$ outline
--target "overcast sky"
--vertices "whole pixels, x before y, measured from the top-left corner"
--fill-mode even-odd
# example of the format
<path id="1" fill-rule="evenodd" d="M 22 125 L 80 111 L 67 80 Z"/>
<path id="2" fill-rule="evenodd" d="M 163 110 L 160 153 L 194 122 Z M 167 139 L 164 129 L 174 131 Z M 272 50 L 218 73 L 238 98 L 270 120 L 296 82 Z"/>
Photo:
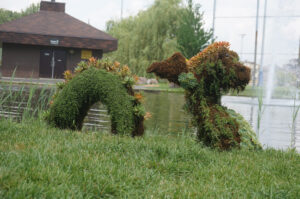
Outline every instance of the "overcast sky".
<path id="1" fill-rule="evenodd" d="M 299 46 L 300 32 L 300 0 L 268 0 L 267 15 L 275 17 L 267 18 L 265 40 L 265 53 L 263 65 L 268 65 L 274 61 L 279 65 L 287 63 L 289 59 L 297 58 Z M 243 45 L 243 54 L 241 56 L 243 60 L 253 61 L 255 30 L 256 0 L 217 0 L 215 28 L 215 35 L 218 41 L 230 41 L 232 49 L 240 53 Z M 89 21 L 91 25 L 105 31 L 105 22 L 111 19 L 120 19 L 121 9 L 121 0 L 55 0 L 58 2 L 66 2 L 66 12 L 71 15 L 85 22 Z M 155 0 L 124 0 L 123 17 L 132 15 L 136 15 L 139 11 L 147 9 Z M 41 2 L 38 0 L 0 0 L 0 7 L 6 9 L 17 11 L 24 9 L 32 3 Z M 205 27 L 208 29 L 212 27 L 213 5 L 213 0 L 195 0 L 193 1 L 202 5 L 201 9 L 204 13 Z M 262 33 L 262 28 L 263 18 L 259 19 L 259 29 L 258 52 L 261 53 Z M 265 0 L 260 0 L 260 15 L 263 15 Z M 252 18 L 218 18 L 223 16 L 233 17 L 248 16 L 252 16 Z M 241 34 L 245 35 L 242 43 Z M 257 62 L 260 63 L 260 56 L 258 56 Z M 294 17 L 285 17 L 287 16 L 296 16 Z"/>

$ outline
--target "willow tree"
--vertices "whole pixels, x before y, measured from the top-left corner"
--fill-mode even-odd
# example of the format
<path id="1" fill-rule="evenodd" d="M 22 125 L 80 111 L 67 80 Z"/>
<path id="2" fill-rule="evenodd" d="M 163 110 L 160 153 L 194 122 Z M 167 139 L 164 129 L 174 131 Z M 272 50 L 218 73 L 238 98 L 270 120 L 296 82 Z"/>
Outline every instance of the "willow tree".
<path id="1" fill-rule="evenodd" d="M 134 73 L 141 75 L 145 75 L 146 68 L 153 62 L 167 58 L 177 50 L 176 31 L 179 25 L 180 11 L 181 13 L 182 8 L 180 4 L 182 0 L 156 0 L 152 6 L 148 9 L 140 12 L 137 16 L 127 18 L 120 21 L 111 21 L 107 22 L 107 32 L 119 40 L 118 49 L 117 51 L 108 55 L 119 61 L 123 64 L 127 64 L 130 66 Z"/>
<path id="2" fill-rule="evenodd" d="M 1 8 L 0 9 L 0 24 L 16 19 L 21 18 L 19 17 L 25 16 L 30 14 L 35 13 L 39 11 L 40 5 L 38 4 L 32 4 L 24 10 L 22 10 L 19 12 L 12 11 Z"/>

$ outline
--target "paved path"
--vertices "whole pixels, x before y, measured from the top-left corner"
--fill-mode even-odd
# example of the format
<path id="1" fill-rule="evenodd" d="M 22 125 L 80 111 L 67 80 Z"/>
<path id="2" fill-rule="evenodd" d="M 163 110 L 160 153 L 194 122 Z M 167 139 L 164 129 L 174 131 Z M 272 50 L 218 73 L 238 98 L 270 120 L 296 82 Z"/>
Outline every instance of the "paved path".
<path id="1" fill-rule="evenodd" d="M 63 80 L 65 79 L 60 79 L 42 78 L 15 78 L 5 77 L 1 77 L 0 79 L 0 83 L 3 82 L 7 83 L 20 84 L 26 84 L 43 85 L 49 85 L 53 86 L 57 84 L 56 83 L 65 81 Z M 152 89 L 143 85 L 135 85 L 132 87 L 136 90 L 150 90 Z"/>
<path id="2" fill-rule="evenodd" d="M 1 77 L 0 80 L 0 82 L 10 83 L 10 82 L 18 84 L 33 84 L 50 85 L 54 85 L 58 82 L 62 82 L 64 81 L 63 79 L 59 79 L 43 78 L 17 78 L 5 77 Z"/>

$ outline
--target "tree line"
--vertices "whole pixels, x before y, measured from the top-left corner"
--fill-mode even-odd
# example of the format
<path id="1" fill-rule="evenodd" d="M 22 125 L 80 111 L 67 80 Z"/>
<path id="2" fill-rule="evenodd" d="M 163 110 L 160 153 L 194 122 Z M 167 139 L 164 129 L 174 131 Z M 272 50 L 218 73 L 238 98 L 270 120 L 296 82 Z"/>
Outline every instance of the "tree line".
<path id="1" fill-rule="evenodd" d="M 132 71 L 139 75 L 144 76 L 147 67 L 155 61 L 160 61 L 170 56 L 175 52 L 181 52 L 186 58 L 190 58 L 202 50 L 212 42 L 212 31 L 204 29 L 203 15 L 200 11 L 200 5 L 194 4 L 192 0 L 188 0 L 186 5 L 182 0 L 155 0 L 154 4 L 144 11 L 140 11 L 136 16 L 132 16 L 119 20 L 109 20 L 106 25 L 106 30 L 109 34 L 118 39 L 118 50 L 107 55 L 110 58 L 117 60 L 123 64 L 128 64 Z"/>
<path id="2" fill-rule="evenodd" d="M 24 10 L 19 11 L 21 12 L 12 11 L 1 8 L 0 9 L 0 24 L 2 24 L 9 21 L 17 19 L 22 17 L 39 11 L 40 5 L 38 4 L 32 4 Z"/>

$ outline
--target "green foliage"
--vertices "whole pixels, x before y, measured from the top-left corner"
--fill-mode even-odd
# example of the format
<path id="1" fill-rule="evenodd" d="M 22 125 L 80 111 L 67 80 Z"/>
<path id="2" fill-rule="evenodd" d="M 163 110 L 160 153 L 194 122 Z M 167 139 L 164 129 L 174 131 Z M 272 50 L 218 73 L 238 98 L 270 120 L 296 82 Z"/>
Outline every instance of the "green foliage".
<path id="1" fill-rule="evenodd" d="M 178 48 L 185 57 L 190 58 L 203 50 L 210 42 L 212 38 L 212 32 L 210 31 L 205 31 L 205 30 L 203 26 L 203 13 L 200 13 L 200 6 L 199 4 L 193 5 L 193 1 L 192 0 L 188 0 L 188 6 L 181 11 L 180 14 L 180 21 L 179 26 L 176 32 L 177 44 Z"/>
<path id="2" fill-rule="evenodd" d="M 241 135 L 237 133 L 239 129 L 239 124 L 234 117 L 229 116 L 227 112 L 227 108 L 222 106 L 218 104 L 215 104 L 208 100 L 207 99 L 200 88 L 202 86 L 198 86 L 194 91 L 186 91 L 186 103 L 185 107 L 187 111 L 192 114 L 192 120 L 193 124 L 197 127 L 197 139 L 207 146 L 218 149 L 225 150 L 233 148 L 240 148 Z"/>
<path id="3" fill-rule="evenodd" d="M 132 86 L 136 80 L 136 76 L 132 75 L 127 65 L 122 65 L 118 62 L 113 62 L 107 59 L 101 60 L 97 60 L 93 57 L 86 61 L 81 61 L 75 69 L 74 74 L 70 71 L 64 71 L 65 82 L 57 84 L 57 92 L 56 92 L 51 103 L 50 110 L 45 113 L 45 118 L 50 124 L 63 129 L 81 130 L 84 118 L 92 105 L 99 101 L 106 105 L 111 118 L 111 131 L 115 134 L 131 134 L 133 136 L 143 135 L 144 129 L 143 123 L 146 112 L 142 104 L 142 95 L 134 93 Z"/>
<path id="4" fill-rule="evenodd" d="M 231 90 L 239 91 L 244 90 L 250 79 L 250 69 L 240 63 L 236 52 L 229 50 L 229 42 L 215 42 L 193 57 L 189 60 L 181 59 L 177 59 L 178 52 L 169 58 L 161 62 L 154 62 L 146 71 L 153 72 L 159 77 L 166 78 L 170 81 L 179 85 L 185 89 L 185 97 L 186 101 L 185 108 L 188 112 L 192 114 L 193 123 L 197 128 L 197 136 L 199 141 L 210 147 L 225 150 L 242 147 L 251 149 L 261 148 L 258 142 L 252 141 L 251 132 L 245 133 L 242 131 L 247 131 L 247 126 L 243 125 L 240 127 L 239 121 L 245 122 L 232 116 L 227 112 L 227 108 L 221 105 L 221 95 Z"/>
<path id="5" fill-rule="evenodd" d="M 258 106 L 257 115 L 257 129 L 256 127 L 257 136 L 261 135 L 260 134 L 261 122 L 264 111 L 265 110 L 263 98 L 263 90 L 259 90 L 259 93 L 257 93 Z"/>
<path id="6" fill-rule="evenodd" d="M 244 89 L 250 78 L 250 70 L 238 62 L 238 55 L 234 52 L 229 50 L 229 44 L 225 42 L 218 42 L 211 45 L 195 56 L 189 61 L 190 67 L 194 73 L 193 75 L 198 78 L 197 85 L 185 87 L 185 81 L 181 82 L 183 74 L 179 76 L 180 84 L 187 90 L 186 95 L 187 105 L 186 105 L 188 112 L 192 113 L 194 122 L 197 127 L 197 133 L 198 139 L 206 145 L 214 148 L 225 149 L 237 148 L 260 149 L 261 147 L 251 128 L 243 123 L 246 122 L 238 115 L 233 113 L 229 114 L 226 107 L 221 106 L 221 95 L 228 92 L 230 89 L 239 91 Z"/>
<path id="7" fill-rule="evenodd" d="M 254 149 L 254 150 L 258 149 L 262 149 L 262 147 L 256 135 L 251 126 L 242 116 L 231 109 L 227 109 L 226 112 L 233 118 L 238 122 L 239 126 L 239 131 L 238 131 L 241 137 L 241 140 L 240 147 L 246 149 Z"/>
<path id="8" fill-rule="evenodd" d="M 75 77 L 63 88 L 55 99 L 50 109 L 49 115 L 47 118 L 48 122 L 60 128 L 80 129 L 82 128 L 83 120 L 91 106 L 96 102 L 100 101 L 107 106 L 108 112 L 111 116 L 112 130 L 115 130 L 115 133 L 129 134 L 134 130 L 133 105 L 133 97 L 129 96 L 126 89 L 121 82 L 120 78 L 118 76 L 101 69 L 90 68 Z"/>
<path id="9" fill-rule="evenodd" d="M 119 60 L 123 64 L 128 64 L 134 73 L 144 76 L 147 67 L 154 61 L 164 59 L 171 55 L 174 51 L 178 51 L 175 34 L 178 26 L 180 17 L 179 13 L 183 9 L 180 5 L 181 0 L 156 0 L 152 6 L 148 9 L 140 12 L 137 16 L 124 19 L 120 21 L 111 21 L 107 22 L 107 32 L 118 39 L 118 50 L 108 55 L 110 57 L 115 60 Z"/>
<path id="10" fill-rule="evenodd" d="M 259 151 L 235 150 L 221 153 L 216 150 L 209 149 L 200 144 L 195 143 L 194 138 L 185 134 L 171 135 L 164 132 L 147 132 L 147 136 L 140 139 L 131 139 L 126 136 L 113 136 L 104 132 L 74 132 L 52 128 L 39 120 L 34 120 L 30 122 L 16 123 L 6 120 L 0 119 L 0 198 L 128 198 L 132 199 L 139 198 L 292 198 L 299 198 L 300 192 L 300 155 L 295 151 L 285 151 L 269 149 Z"/>
<path id="11" fill-rule="evenodd" d="M 198 52 L 208 45 L 209 41 L 211 38 L 211 32 L 206 32 L 203 27 L 202 13 L 199 12 L 199 5 L 193 6 L 193 2 L 189 0 L 189 6 L 185 7 L 182 3 L 182 0 L 155 0 L 154 4 L 149 9 L 142 11 L 136 16 L 123 19 L 120 21 L 109 21 L 106 25 L 107 32 L 118 39 L 118 50 L 108 55 L 115 60 L 119 60 L 123 64 L 128 64 L 131 68 L 133 72 L 139 75 L 144 76 L 147 67 L 152 63 L 159 60 L 165 59 L 170 56 L 173 52 L 180 51 L 187 57 L 190 57 Z"/>
<path id="12" fill-rule="evenodd" d="M 135 115 L 140 116 L 142 116 L 143 117 L 146 113 L 145 107 L 141 105 L 137 105 L 139 106 L 135 106 L 133 110 L 134 110 Z"/>
<path id="13" fill-rule="evenodd" d="M 289 62 L 282 67 L 276 67 L 275 71 L 276 77 L 276 85 L 278 86 L 282 86 L 299 88 L 300 86 L 300 59 L 290 59 Z"/>
<path id="14" fill-rule="evenodd" d="M 13 77 L 9 83 L 1 82 L 0 85 L 1 90 L 0 95 L 0 108 L 4 114 L 4 115 L 0 117 L 10 117 L 13 119 L 22 120 L 33 117 L 38 116 L 36 117 L 42 116 L 43 110 L 47 108 L 51 99 L 48 95 L 52 96 L 56 89 L 50 88 L 48 86 L 34 85 L 28 87 L 28 85 L 21 85 L 17 86 L 13 84 Z"/>
<path id="15" fill-rule="evenodd" d="M 31 4 L 29 7 L 24 10 L 23 10 L 20 12 L 16 12 L 8 10 L 6 10 L 2 8 L 0 8 L 0 24 L 13 20 L 14 20 L 27 15 L 38 12 L 39 10 L 40 5 L 38 4 Z"/>
<path id="16" fill-rule="evenodd" d="M 178 78 L 179 83 L 180 81 L 180 86 L 185 89 L 195 89 L 193 88 L 197 87 L 198 83 L 196 78 L 195 78 L 193 73 L 189 72 L 190 73 L 181 73 Z"/>
<path id="17" fill-rule="evenodd" d="M 283 85 L 289 86 L 293 86 L 299 88 L 300 88 L 300 59 L 298 56 L 298 59 L 291 59 L 288 64 L 284 65 L 283 68 L 276 68 L 276 72 L 282 72 L 285 77 L 283 80 Z"/>
<path id="18" fill-rule="evenodd" d="M 291 137 L 291 147 L 294 148 L 295 148 L 296 140 L 297 127 L 296 129 L 297 122 L 297 119 L 300 108 L 300 105 L 296 105 L 296 97 L 295 95 L 294 101 L 292 115 L 292 121 L 291 130 L 292 128 Z"/>

